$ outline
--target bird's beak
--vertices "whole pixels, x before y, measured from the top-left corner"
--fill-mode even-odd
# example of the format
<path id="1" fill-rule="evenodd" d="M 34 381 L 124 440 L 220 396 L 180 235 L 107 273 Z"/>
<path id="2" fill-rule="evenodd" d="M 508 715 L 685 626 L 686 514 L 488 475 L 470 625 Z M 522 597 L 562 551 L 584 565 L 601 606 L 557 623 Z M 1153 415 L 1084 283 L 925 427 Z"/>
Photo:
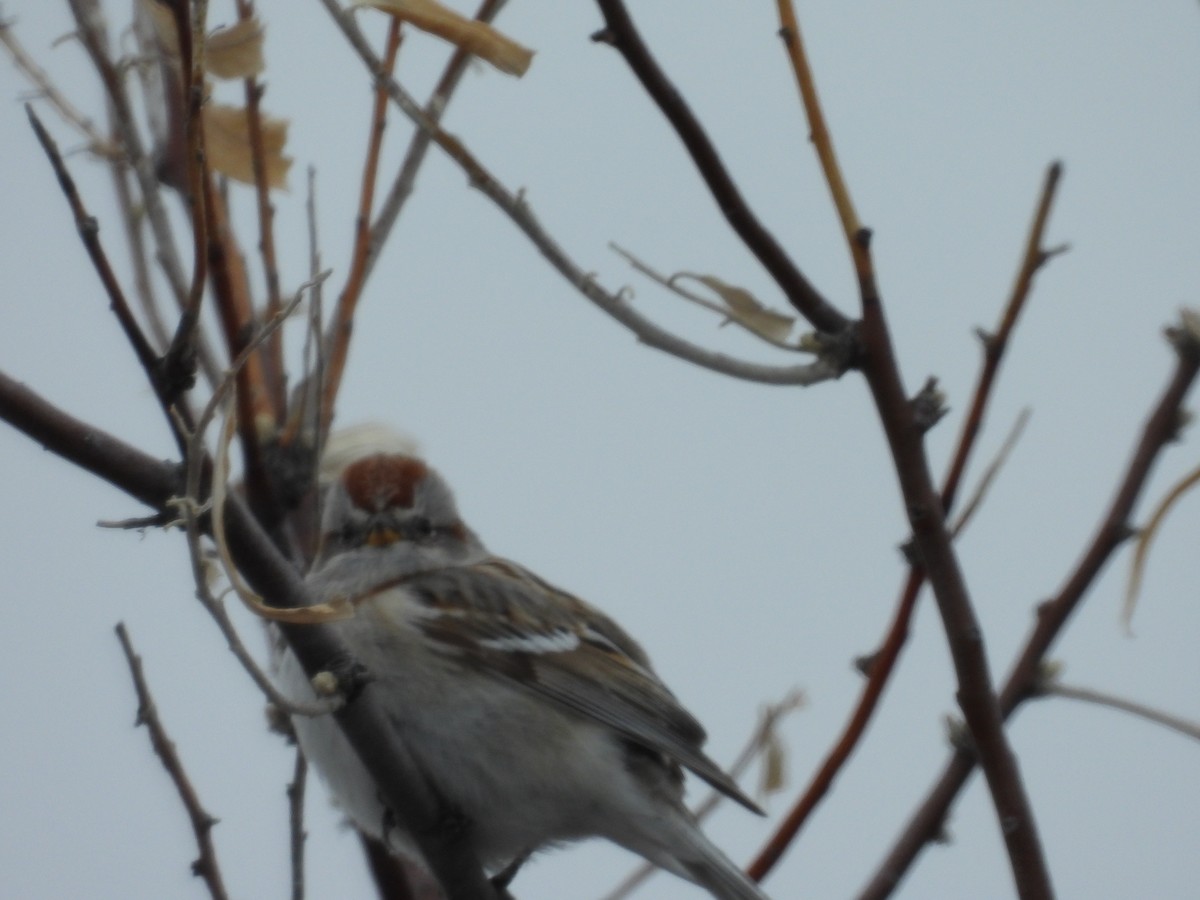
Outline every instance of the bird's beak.
<path id="1" fill-rule="evenodd" d="M 366 544 L 373 548 L 385 547 L 395 543 L 401 539 L 402 535 L 396 530 L 386 526 L 380 525 L 376 525 L 370 529 L 367 535 Z"/>

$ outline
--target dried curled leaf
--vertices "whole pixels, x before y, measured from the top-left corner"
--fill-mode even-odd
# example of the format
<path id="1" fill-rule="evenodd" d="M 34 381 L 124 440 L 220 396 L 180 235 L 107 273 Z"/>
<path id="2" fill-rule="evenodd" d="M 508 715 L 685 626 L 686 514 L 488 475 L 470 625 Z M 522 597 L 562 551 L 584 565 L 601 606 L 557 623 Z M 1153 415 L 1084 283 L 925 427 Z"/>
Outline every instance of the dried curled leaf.
<path id="1" fill-rule="evenodd" d="M 772 727 L 765 732 L 763 739 L 763 761 L 760 773 L 758 792 L 759 797 L 771 796 L 787 786 L 787 753 L 785 745 L 776 728 Z"/>
<path id="2" fill-rule="evenodd" d="M 255 76 L 263 72 L 265 67 L 263 52 L 264 28 L 255 16 L 240 21 L 229 27 L 216 30 L 208 36 L 206 52 L 206 66 L 209 74 L 220 79 L 235 79 Z"/>
<path id="3" fill-rule="evenodd" d="M 211 168 L 235 180 L 248 184 L 254 184 L 253 155 L 246 112 L 244 108 L 210 103 L 203 108 L 207 157 Z M 260 115 L 266 177 L 269 187 L 278 189 L 287 188 L 287 177 L 293 160 L 283 154 L 289 121 Z"/>
<path id="4" fill-rule="evenodd" d="M 526 72 L 532 60 L 533 52 L 504 35 L 486 23 L 465 17 L 433 0 L 356 0 L 355 5 L 373 7 L 389 13 L 421 30 L 442 38 L 486 61 L 504 73 L 520 77 Z"/>
<path id="5" fill-rule="evenodd" d="M 795 321 L 794 317 L 777 312 L 764 306 L 746 289 L 726 283 L 716 276 L 681 273 L 671 280 L 686 278 L 693 279 L 713 291 L 723 302 L 730 317 L 755 333 L 774 341 L 781 341 L 787 338 Z"/>

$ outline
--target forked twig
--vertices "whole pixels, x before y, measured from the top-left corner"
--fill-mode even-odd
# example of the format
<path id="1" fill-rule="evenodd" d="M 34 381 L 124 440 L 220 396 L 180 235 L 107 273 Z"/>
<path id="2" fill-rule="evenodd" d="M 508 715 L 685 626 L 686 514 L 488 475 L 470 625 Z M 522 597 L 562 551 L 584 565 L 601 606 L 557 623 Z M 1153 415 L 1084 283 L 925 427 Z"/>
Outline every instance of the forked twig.
<path id="1" fill-rule="evenodd" d="M 135 652 L 124 623 L 117 623 L 115 629 L 131 673 L 138 702 L 136 724 L 147 726 L 152 746 L 172 781 L 188 815 L 198 846 L 199 858 L 192 863 L 193 873 L 202 878 L 213 900 L 228 900 L 228 894 L 223 883 L 211 832 L 217 820 L 204 809 L 174 746 L 158 716 L 157 710 L 145 679 L 141 659 Z"/>
<path id="2" fill-rule="evenodd" d="M 338 299 L 325 341 L 327 365 L 321 395 L 319 426 L 319 442 L 323 444 L 332 424 L 334 408 L 348 355 L 354 317 L 364 284 L 370 244 L 370 222 L 388 105 L 388 92 L 381 81 L 376 90 L 369 143 L 361 183 L 352 260 L 346 283 Z M 390 78 L 402 40 L 402 21 L 394 17 L 390 22 L 380 78 Z"/>
<path id="3" fill-rule="evenodd" d="M 291 900 L 304 900 L 305 892 L 305 875 L 304 854 L 307 835 L 304 822 L 304 814 L 307 777 L 307 763 L 301 750 L 296 747 L 293 777 L 287 788 L 289 816 L 291 891 Z"/>
<path id="4" fill-rule="evenodd" d="M 834 335 L 842 334 L 852 323 L 825 299 L 803 274 L 745 201 L 700 122 L 650 53 L 621 0 L 597 0 L 605 21 L 605 28 L 593 36 L 594 41 L 610 44 L 619 51 L 647 93 L 676 131 L 725 217 L 746 247 L 758 258 L 791 303 L 816 329 Z"/>
<path id="5" fill-rule="evenodd" d="M 404 205 L 414 188 L 417 176 L 433 138 L 431 130 L 418 127 L 413 134 L 401 165 L 370 229 L 369 246 L 362 276 L 364 283 L 369 276 Z M 474 56 L 460 45 L 455 48 L 424 108 L 424 114 L 431 125 L 438 126 L 459 83 Z M 483 0 L 474 18 L 479 22 L 490 23 L 504 7 L 508 0 Z"/>
<path id="6" fill-rule="evenodd" d="M 382 74 L 382 61 L 377 57 L 352 17 L 341 8 L 336 0 L 320 0 L 368 69 L 386 88 L 392 100 L 411 121 L 432 135 L 432 139 L 465 173 L 471 185 L 488 197 L 529 239 L 554 268 L 587 299 L 631 331 L 642 343 L 704 368 L 744 380 L 773 385 L 810 385 L 839 377 L 846 371 L 852 354 L 835 342 L 830 344 L 830 351 L 810 365 L 783 367 L 749 363 L 699 347 L 658 326 L 633 308 L 625 291 L 613 293 L 605 290 L 592 275 L 577 264 L 543 228 L 521 192 L 511 191 L 494 177 L 458 139 L 444 131 L 428 118 L 418 103 L 393 79 Z"/>
<path id="7" fill-rule="evenodd" d="M 1120 484 L 1099 528 L 1083 556 L 1057 595 L 1039 606 L 1037 620 L 999 695 L 1000 708 L 1006 719 L 1031 693 L 1040 678 L 1039 670 L 1048 651 L 1114 551 L 1129 536 L 1128 519 L 1159 454 L 1177 432 L 1180 408 L 1200 369 L 1200 341 L 1185 328 L 1174 328 L 1168 333 L 1177 353 L 1176 367 L 1149 416 Z M 950 807 L 977 764 L 972 755 L 956 751 L 860 895 L 858 900 L 880 900 L 890 895 L 923 848 L 939 834 Z"/>
<path id="8" fill-rule="evenodd" d="M 761 880 L 775 866 L 826 794 L 863 737 L 894 669 L 909 632 L 909 626 L 920 590 L 925 581 L 925 572 L 919 565 L 911 566 L 899 593 L 892 619 L 882 643 L 867 659 L 866 671 L 867 680 L 846 724 L 804 791 L 748 870 L 752 876 Z M 1019 266 L 1013 289 L 1000 319 L 1001 325 L 986 346 L 986 352 L 969 411 L 941 489 L 941 502 L 946 515 L 952 510 L 962 475 L 976 447 L 984 415 L 993 395 L 998 369 L 1032 285 L 1032 272 L 1048 258 L 1041 247 L 1061 168 L 1052 165 L 1036 205 L 1023 258 Z"/>
<path id="9" fill-rule="evenodd" d="M 81 133 L 88 140 L 88 150 L 96 155 L 111 159 L 117 158 L 121 151 L 112 141 L 103 137 L 97 130 L 94 123 L 77 109 L 56 86 L 48 75 L 27 52 L 16 36 L 12 20 L 2 18 L 4 12 L 0 9 L 0 41 L 9 53 L 15 65 L 37 89 L 38 96 L 47 100 L 65 121 Z"/>

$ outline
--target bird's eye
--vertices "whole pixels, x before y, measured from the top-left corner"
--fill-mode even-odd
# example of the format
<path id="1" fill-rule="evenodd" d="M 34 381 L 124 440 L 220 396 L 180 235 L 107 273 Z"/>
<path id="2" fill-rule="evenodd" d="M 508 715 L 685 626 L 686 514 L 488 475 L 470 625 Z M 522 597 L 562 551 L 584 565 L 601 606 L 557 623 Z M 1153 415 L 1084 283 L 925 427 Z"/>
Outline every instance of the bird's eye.
<path id="1" fill-rule="evenodd" d="M 421 516 L 417 516 L 409 520 L 408 525 L 408 531 L 412 539 L 418 541 L 427 539 L 433 536 L 435 530 L 432 523 L 428 518 Z"/>

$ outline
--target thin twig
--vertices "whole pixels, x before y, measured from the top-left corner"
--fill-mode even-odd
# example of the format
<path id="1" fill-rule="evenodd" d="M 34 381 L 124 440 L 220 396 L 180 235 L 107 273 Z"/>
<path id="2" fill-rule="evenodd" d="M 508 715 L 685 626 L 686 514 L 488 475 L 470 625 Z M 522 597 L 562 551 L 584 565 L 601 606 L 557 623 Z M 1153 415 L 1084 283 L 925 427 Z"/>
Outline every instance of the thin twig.
<path id="1" fill-rule="evenodd" d="M 1177 354 L 1176 368 L 1150 415 L 1108 511 L 1083 556 L 1056 596 L 1038 607 L 1038 618 L 999 695 L 1000 708 L 1007 719 L 1026 698 L 1038 681 L 1040 668 L 1048 651 L 1116 548 L 1131 534 L 1128 523 L 1132 510 L 1161 451 L 1177 433 L 1180 408 L 1200 369 L 1200 343 L 1184 329 L 1174 329 L 1169 333 Z M 859 896 L 861 900 L 878 900 L 890 896 L 923 848 L 941 832 L 948 810 L 977 764 L 973 756 L 958 750 L 953 756 Z"/>
<path id="2" fill-rule="evenodd" d="M 433 138 L 433 133 L 428 128 L 416 128 L 400 167 L 371 227 L 367 254 L 362 275 L 363 283 L 368 279 L 392 229 L 415 185 L 416 179 Z M 424 107 L 424 113 L 429 123 L 438 126 L 456 89 L 474 56 L 461 46 L 457 46 L 447 63 L 439 80 Z M 491 23 L 508 0 L 484 0 L 474 16 L 477 21 Z"/>
<path id="3" fill-rule="evenodd" d="M 597 0 L 605 21 L 605 29 L 592 36 L 593 40 L 610 44 L 617 49 L 682 141 L 723 214 L 743 243 L 760 261 L 796 309 L 818 330 L 835 335 L 841 334 L 850 327 L 850 320 L 828 302 L 807 279 L 750 208 L 730 176 L 710 139 L 682 96 L 656 62 L 620 0 Z"/>
<path id="4" fill-rule="evenodd" d="M 679 280 L 690 273 L 678 273 L 672 276 L 663 275 L 630 252 L 611 241 L 608 247 L 628 262 L 632 268 L 678 296 L 689 301 L 722 317 L 724 324 L 731 323 L 742 328 L 750 334 L 777 348 L 793 352 L 808 352 L 811 348 L 776 338 L 763 330 L 752 327 L 728 307 L 712 301 L 679 285 Z"/>
<path id="5" fill-rule="evenodd" d="M 807 57 L 798 23 L 791 0 L 777 0 L 777 8 L 780 24 L 779 34 L 783 41 L 795 76 L 810 129 L 810 136 L 835 205 L 846 242 L 860 280 L 865 276 L 872 277 L 873 263 L 870 256 L 869 242 L 861 239 L 863 228 L 854 206 L 837 158 L 816 89 L 815 82 Z"/>
<path id="6" fill-rule="evenodd" d="M 88 150 L 96 155 L 111 159 L 119 157 L 121 153 L 120 147 L 101 135 L 92 121 L 78 110 L 55 85 L 48 75 L 27 52 L 16 36 L 13 21 L 4 18 L 0 9 L 0 42 L 8 51 L 17 67 L 37 89 L 38 96 L 47 100 L 65 121 L 81 133 L 88 140 Z"/>
<path id="7" fill-rule="evenodd" d="M 991 397 L 996 379 L 1009 344 L 1012 333 L 1030 295 L 1035 275 L 1061 248 L 1048 249 L 1044 247 L 1045 233 L 1063 172 L 1062 162 L 1055 161 L 1047 168 L 1018 269 L 1009 297 L 994 332 L 981 334 L 984 357 L 968 411 L 964 418 L 955 453 L 944 480 L 942 490 L 943 502 L 947 510 L 952 508 L 970 455 L 983 424 L 985 412 Z"/>
<path id="8" fill-rule="evenodd" d="M 388 107 L 388 93 L 381 80 L 376 90 L 368 149 L 362 175 L 352 260 L 346 283 L 338 299 L 326 339 L 326 382 L 322 385 L 319 427 L 320 442 L 324 443 L 332 424 L 334 409 L 348 355 L 354 317 L 365 281 L 366 264 L 370 243 L 370 224 L 376 182 Z M 402 21 L 394 17 L 390 22 L 381 76 L 390 79 L 401 43 Z"/>
<path id="9" fill-rule="evenodd" d="M 197 597 L 216 622 L 232 653 L 270 703 L 290 714 L 309 716 L 325 715 L 337 709 L 342 702 L 340 697 L 308 703 L 298 702 L 285 697 L 261 668 L 243 643 L 222 601 L 213 594 L 209 586 L 210 568 L 201 545 L 200 516 L 208 509 L 201 496 L 205 470 L 212 472 L 213 514 L 219 520 L 223 511 L 215 498 L 219 489 L 223 490 L 225 477 L 224 452 L 229 436 L 228 430 L 217 461 L 206 467 L 208 456 L 205 446 L 207 428 L 226 402 L 226 397 L 235 384 L 238 370 L 258 349 L 262 341 L 281 325 L 302 300 L 307 283 L 264 329 L 262 333 L 244 350 L 213 394 L 189 436 L 186 457 L 187 463 L 184 495 L 173 504 L 180 510 L 185 528 Z M 242 589 L 234 568 L 226 566 L 227 575 L 241 597 Z M 214 522 L 214 532 L 219 535 L 219 530 Z"/>
<path id="10" fill-rule="evenodd" d="M 155 351 L 160 353 L 167 347 L 170 339 L 164 320 L 159 310 L 152 281 L 143 225 L 144 217 L 140 209 L 136 209 L 130 182 L 130 170 L 124 160 L 114 160 L 109 167 L 120 212 L 120 217 L 124 225 L 134 276 L 134 283 L 140 308 L 152 336 Z M 208 375 L 207 365 L 202 363 L 203 370 Z"/>
<path id="11" fill-rule="evenodd" d="M 433 140 L 467 175 L 470 185 L 481 191 L 523 232 L 546 259 L 583 296 L 635 334 L 642 343 L 699 366 L 736 378 L 765 384 L 806 386 L 837 378 L 847 370 L 855 349 L 835 341 L 830 343 L 828 352 L 811 364 L 786 367 L 771 366 L 749 363 L 699 347 L 658 326 L 633 308 L 624 291 L 613 293 L 606 291 L 591 274 L 578 265 L 543 228 L 521 192 L 513 192 L 495 179 L 458 139 L 437 127 L 410 95 L 391 78 L 381 79 L 393 101 L 413 122 L 433 135 Z M 351 16 L 341 9 L 336 0 L 320 0 L 372 74 L 378 78 L 382 65 Z"/>
<path id="12" fill-rule="evenodd" d="M 958 538 L 980 507 L 990 488 L 1022 434 L 1031 416 L 1030 408 L 1023 408 L 993 459 L 985 469 L 974 490 L 951 526 L 951 534 L 954 539 Z"/>
<path id="13" fill-rule="evenodd" d="M 304 900 L 305 892 L 305 867 L 304 860 L 307 835 L 305 828 L 304 814 L 307 773 L 307 764 L 301 749 L 296 748 L 293 777 L 287 788 L 289 816 L 291 891 L 291 900 Z"/>
<path id="14" fill-rule="evenodd" d="M 1122 619 L 1127 633 L 1132 633 L 1132 619 L 1143 578 L 1150 547 L 1168 513 L 1183 496 L 1200 482 L 1200 466 L 1189 473 L 1172 487 L 1154 510 L 1145 526 L 1141 528 L 1136 541 L 1128 578 L 1122 613 Z"/>
<path id="15" fill-rule="evenodd" d="M 144 676 L 141 659 L 135 652 L 124 623 L 117 623 L 115 630 L 129 667 L 138 701 L 137 724 L 146 726 L 149 732 L 152 746 L 172 781 L 188 815 L 198 845 L 199 857 L 192 865 L 192 872 L 203 879 L 213 900 L 229 900 L 223 883 L 211 833 L 217 820 L 204 809 L 174 746 L 161 722 Z"/>
<path id="16" fill-rule="evenodd" d="M 1037 687 L 1036 696 L 1057 696 L 1082 701 L 1128 713 L 1164 727 L 1195 740 L 1200 740 L 1200 722 L 1194 722 L 1134 701 L 1111 694 L 1093 689 L 1068 685 L 1055 680 L 1049 680 Z"/>
<path id="17" fill-rule="evenodd" d="M 926 575 L 920 564 L 911 567 L 897 598 L 894 613 L 882 644 L 868 657 L 867 678 L 857 703 L 841 733 L 807 786 L 749 869 L 751 876 L 761 880 L 781 858 L 827 793 L 863 737 L 893 672 L 908 635 L 910 622 Z M 1061 171 L 1061 167 L 1051 166 L 1035 209 L 1024 254 L 1013 289 L 1000 319 L 1001 325 L 989 341 L 969 411 L 941 488 L 941 506 L 947 516 L 953 508 L 962 474 L 976 447 L 984 415 L 993 395 L 998 369 L 1031 288 L 1035 260 L 1048 258 L 1040 247 Z"/>
<path id="18" fill-rule="evenodd" d="M 189 285 L 171 343 L 164 355 L 163 366 L 167 377 L 177 379 L 184 387 L 195 369 L 195 335 L 199 328 L 201 308 L 208 280 L 209 242 L 210 231 L 209 206 L 212 201 L 205 145 L 205 133 L 202 109 L 204 94 L 204 67 L 206 0 L 189 3 L 174 0 L 167 4 L 174 16 L 180 54 L 183 101 L 183 126 L 185 137 L 184 165 L 186 176 L 185 199 L 189 207 L 193 244 L 193 266 Z"/>
<path id="19" fill-rule="evenodd" d="M 171 409 L 178 398 L 171 386 L 165 381 L 159 360 L 131 310 L 105 252 L 99 238 L 99 223 L 88 212 L 56 145 L 29 104 L 25 104 L 26 111 L 31 125 L 51 165 L 72 212 L 77 230 L 110 301 L 110 306 L 165 412 Z M 191 423 L 191 414 L 185 404 L 179 404 L 178 410 L 186 428 Z M 172 427 L 179 448 L 184 449 L 186 441 L 182 430 Z M 168 422 L 174 427 L 174 420 L 168 415 Z"/>

